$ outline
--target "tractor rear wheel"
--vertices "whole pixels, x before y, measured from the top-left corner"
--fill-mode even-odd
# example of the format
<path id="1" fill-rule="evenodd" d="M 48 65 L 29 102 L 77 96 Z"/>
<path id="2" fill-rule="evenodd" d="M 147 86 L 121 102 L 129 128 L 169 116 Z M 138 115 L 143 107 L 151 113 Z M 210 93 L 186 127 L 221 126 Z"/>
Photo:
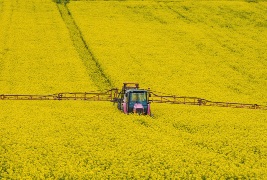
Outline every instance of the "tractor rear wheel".
<path id="1" fill-rule="evenodd" d="M 117 108 L 122 111 L 122 108 L 121 99 L 118 99 L 118 103 Z"/>

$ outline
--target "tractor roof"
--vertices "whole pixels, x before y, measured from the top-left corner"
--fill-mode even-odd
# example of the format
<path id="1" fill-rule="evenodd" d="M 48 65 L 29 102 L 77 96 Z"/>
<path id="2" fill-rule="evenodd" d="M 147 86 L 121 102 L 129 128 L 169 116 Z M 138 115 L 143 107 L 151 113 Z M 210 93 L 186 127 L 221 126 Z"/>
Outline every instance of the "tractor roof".
<path id="1" fill-rule="evenodd" d="M 147 90 L 141 89 L 128 89 L 127 91 L 126 89 L 126 93 L 131 92 L 147 92 Z"/>

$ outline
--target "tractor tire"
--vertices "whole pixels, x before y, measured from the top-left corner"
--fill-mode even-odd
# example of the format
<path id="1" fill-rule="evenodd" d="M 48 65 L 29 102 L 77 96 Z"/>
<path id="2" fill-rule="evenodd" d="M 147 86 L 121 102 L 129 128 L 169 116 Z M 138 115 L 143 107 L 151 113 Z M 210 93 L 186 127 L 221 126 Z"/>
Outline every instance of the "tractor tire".
<path id="1" fill-rule="evenodd" d="M 122 110 L 121 99 L 118 99 L 118 103 L 117 107 L 121 112 Z"/>

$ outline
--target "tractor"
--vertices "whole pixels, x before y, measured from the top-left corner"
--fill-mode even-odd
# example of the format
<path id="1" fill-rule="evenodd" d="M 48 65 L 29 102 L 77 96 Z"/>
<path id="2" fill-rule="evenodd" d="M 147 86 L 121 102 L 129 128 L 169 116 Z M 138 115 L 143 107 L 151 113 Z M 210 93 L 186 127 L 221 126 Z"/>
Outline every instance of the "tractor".
<path id="1" fill-rule="evenodd" d="M 120 93 L 118 94 L 117 99 L 117 105 L 118 109 L 127 114 L 133 113 L 141 115 L 151 115 L 151 113 L 149 101 L 149 97 L 150 95 L 149 90 L 139 89 L 139 84 L 137 83 L 123 83 L 122 89 Z"/>

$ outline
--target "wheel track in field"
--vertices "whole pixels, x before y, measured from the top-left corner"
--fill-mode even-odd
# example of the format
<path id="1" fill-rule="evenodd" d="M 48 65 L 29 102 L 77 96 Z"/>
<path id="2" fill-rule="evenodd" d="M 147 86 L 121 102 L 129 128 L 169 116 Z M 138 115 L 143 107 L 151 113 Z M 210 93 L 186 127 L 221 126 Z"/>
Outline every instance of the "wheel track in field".
<path id="1" fill-rule="evenodd" d="M 1 71 L 4 66 L 4 59 L 6 55 L 10 50 L 8 44 L 8 40 L 10 36 L 9 32 L 12 21 L 13 11 L 15 7 L 14 2 L 12 0 L 8 1 L 1 1 L 0 4 L 1 5 L 0 12 L 0 21 L 1 25 L 0 34 L 0 40 L 2 44 L 2 48 L 0 43 L 0 73 L 1 75 Z M 1 77 L 0 80 L 1 82 Z"/>
<path id="2" fill-rule="evenodd" d="M 67 6 L 68 5 L 61 4 L 57 4 L 57 6 L 62 18 L 66 25 L 69 31 L 71 39 L 75 48 L 84 64 L 88 72 L 89 77 L 90 77 L 99 90 L 103 90 L 112 88 L 112 82 L 104 72 L 99 63 L 90 49 L 85 40 L 83 36 L 81 31 L 75 22 L 74 18 L 72 16 L 70 11 Z"/>

